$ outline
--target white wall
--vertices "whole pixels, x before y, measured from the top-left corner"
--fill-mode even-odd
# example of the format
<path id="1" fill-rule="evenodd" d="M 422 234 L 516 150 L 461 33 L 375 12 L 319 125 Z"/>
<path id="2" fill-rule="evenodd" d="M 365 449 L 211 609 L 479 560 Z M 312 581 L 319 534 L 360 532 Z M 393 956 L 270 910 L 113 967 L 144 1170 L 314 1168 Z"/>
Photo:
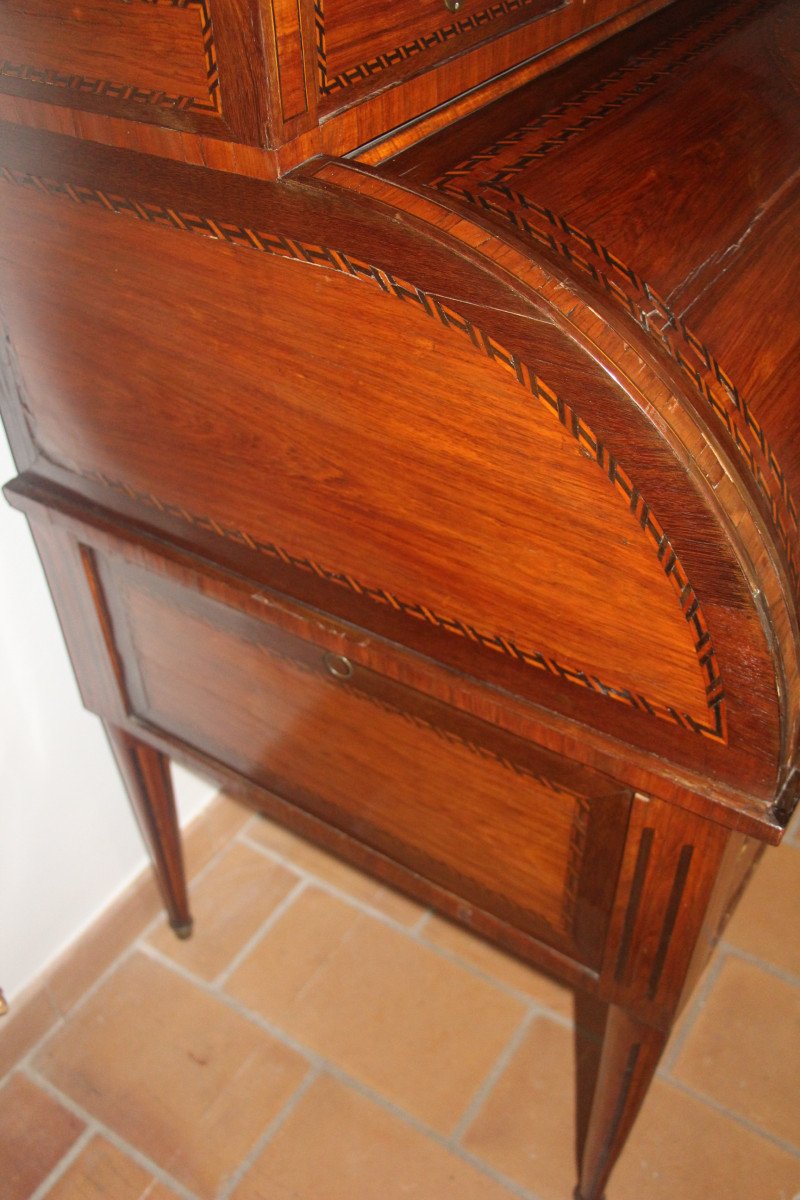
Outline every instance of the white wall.
<path id="1" fill-rule="evenodd" d="M 0 499 L 0 985 L 9 1001 L 24 987 L 86 927 L 143 867 L 147 857 L 98 719 L 83 711 L 44 577 L 24 518 Z M 213 796 L 215 788 L 183 771 L 174 772 L 182 823 L 195 814 Z M 0 425 L 0 482 L 7 482 L 16 472 Z"/>

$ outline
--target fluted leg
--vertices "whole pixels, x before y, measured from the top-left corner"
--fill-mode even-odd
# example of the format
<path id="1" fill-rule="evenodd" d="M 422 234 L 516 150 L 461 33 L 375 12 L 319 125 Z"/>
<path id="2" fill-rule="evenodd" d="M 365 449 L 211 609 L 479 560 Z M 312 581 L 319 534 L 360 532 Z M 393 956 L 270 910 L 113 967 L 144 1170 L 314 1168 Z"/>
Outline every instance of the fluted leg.
<path id="1" fill-rule="evenodd" d="M 105 722 L 105 729 L 152 860 L 171 926 L 178 937 L 185 938 L 191 933 L 192 920 L 189 912 L 181 845 L 168 759 L 162 754 L 116 726 Z"/>
<path id="2" fill-rule="evenodd" d="M 581 1161 L 580 1182 L 575 1194 L 575 1200 L 602 1200 L 604 1187 L 636 1117 L 659 1061 L 667 1036 L 661 1031 L 641 1023 L 616 1006 L 610 1005 L 600 1055 L 598 1075 L 589 1114 Z"/>

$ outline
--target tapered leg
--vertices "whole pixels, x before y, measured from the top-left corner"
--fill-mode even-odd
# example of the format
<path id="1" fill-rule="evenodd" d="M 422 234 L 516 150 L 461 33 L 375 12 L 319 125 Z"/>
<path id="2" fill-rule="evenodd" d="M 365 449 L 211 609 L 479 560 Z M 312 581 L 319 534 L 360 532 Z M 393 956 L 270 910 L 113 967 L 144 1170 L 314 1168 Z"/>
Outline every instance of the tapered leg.
<path id="1" fill-rule="evenodd" d="M 191 934 L 192 920 L 189 911 L 179 830 L 168 760 L 165 756 L 116 726 L 105 723 L 106 732 L 152 859 L 171 926 L 178 937 L 185 938 Z"/>
<path id="2" fill-rule="evenodd" d="M 582 1157 L 579 1183 L 574 1200 L 601 1200 L 605 1185 L 636 1117 L 659 1061 L 666 1039 L 664 1032 L 642 1024 L 616 1005 L 610 1005 L 602 1043 L 597 1080 L 589 1114 Z"/>

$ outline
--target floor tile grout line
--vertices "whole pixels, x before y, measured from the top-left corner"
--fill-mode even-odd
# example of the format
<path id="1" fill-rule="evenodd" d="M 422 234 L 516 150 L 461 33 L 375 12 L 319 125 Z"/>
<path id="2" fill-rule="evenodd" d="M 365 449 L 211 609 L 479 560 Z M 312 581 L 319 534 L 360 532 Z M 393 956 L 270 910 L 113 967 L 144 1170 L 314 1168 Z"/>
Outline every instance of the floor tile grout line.
<path id="1" fill-rule="evenodd" d="M 59 1010 L 58 1015 L 52 1024 L 41 1036 L 12 1066 L 0 1080 L 0 1084 L 16 1070 L 31 1067 L 33 1060 L 52 1038 L 63 1029 L 67 1022 L 71 1021 L 116 971 L 136 953 L 139 945 L 139 935 L 137 935 L 100 973 L 73 1004 L 64 1012 Z"/>
<path id="2" fill-rule="evenodd" d="M 57 1032 L 77 1013 L 116 970 L 135 953 L 140 944 L 165 921 L 162 905 L 160 911 L 140 928 L 119 952 L 92 981 L 73 1004 L 64 1010 L 51 998 L 49 1002 L 53 1010 L 53 1019 L 49 1026 L 24 1054 L 18 1057 L 0 1079 L 0 1086 L 15 1070 L 23 1069 Z M 198 877 L 211 867 L 235 841 L 239 830 L 229 836 L 203 868 L 190 879 L 188 886 L 190 890 Z M 146 879 L 147 865 L 142 873 Z M 43 990 L 47 992 L 46 984 Z"/>
<path id="3" fill-rule="evenodd" d="M 433 914 L 431 910 L 426 911 L 414 926 L 405 925 L 340 888 L 320 878 L 306 868 L 300 867 L 288 856 L 243 837 L 242 843 L 262 853 L 271 861 L 275 861 L 306 877 L 309 884 L 361 911 L 430 950 L 440 957 L 460 967 L 472 976 L 487 982 L 500 991 L 528 1005 L 545 1008 L 554 1019 L 572 1028 L 571 1020 L 522 991 L 502 981 L 446 948 L 426 939 L 424 935 L 425 927 Z"/>
<path id="4" fill-rule="evenodd" d="M 199 1200 L 198 1196 L 154 1160 L 120 1135 L 111 1127 L 102 1122 L 45 1076 L 32 1067 L 26 1067 L 26 1075 L 37 1086 L 59 1102 L 62 1106 L 80 1118 L 92 1131 L 94 1135 L 102 1136 L 124 1154 L 131 1158 L 160 1182 L 175 1192 L 183 1200 Z"/>
<path id="5" fill-rule="evenodd" d="M 536 1010 L 540 1009 L 553 1020 L 567 1028 L 573 1028 L 574 1023 L 571 1018 L 565 1016 L 529 994 L 508 984 L 459 956 L 456 952 L 450 950 L 426 939 L 423 931 L 422 935 L 414 935 L 413 939 L 442 958 L 460 967 L 473 976 L 491 984 L 504 994 L 521 1002 L 527 1007 Z M 525 966 L 524 960 L 518 960 Z"/>
<path id="6" fill-rule="evenodd" d="M 97 1130 L 90 1125 L 86 1125 L 83 1131 L 69 1149 L 61 1157 L 48 1174 L 30 1195 L 27 1200 L 42 1200 L 58 1181 L 69 1169 L 97 1134 Z"/>
<path id="7" fill-rule="evenodd" d="M 248 1008 L 228 993 L 196 975 L 146 943 L 138 948 L 151 958 L 185 979 L 188 983 L 213 996 L 286 1047 L 302 1056 L 309 1064 L 312 1071 L 325 1073 L 374 1102 L 444 1148 L 452 1152 L 509 1190 L 521 1200 L 540 1200 L 535 1194 L 527 1191 L 504 1176 L 482 1160 L 431 1127 L 356 1077 L 349 1074 L 318 1052 L 305 1045 L 259 1014 Z M 542 1008 L 530 1003 L 532 1011 Z M 542 1009 L 541 1015 L 550 1017 L 549 1013 Z M 531 1012 L 531 1018 L 535 1017 L 536 1012 Z"/>
<path id="8" fill-rule="evenodd" d="M 245 1177 L 272 1140 L 302 1101 L 305 1095 L 321 1075 L 322 1066 L 310 1064 L 305 1076 L 291 1096 L 257 1139 L 250 1151 L 239 1163 L 216 1195 L 215 1200 L 227 1200 Z"/>
<path id="9" fill-rule="evenodd" d="M 454 1143 L 451 1138 L 428 1125 L 423 1121 L 362 1081 L 352 1076 L 332 1062 L 322 1060 L 322 1072 L 378 1106 L 417 1132 L 475 1168 L 507 1189 L 521 1200 L 539 1200 L 538 1195 L 529 1191 L 500 1172 L 458 1143 Z"/>
<path id="10" fill-rule="evenodd" d="M 428 909 L 414 926 L 405 925 L 336 886 L 320 878 L 307 869 L 297 865 L 287 856 L 244 838 L 243 843 L 265 855 L 271 861 L 275 861 L 306 877 L 309 884 L 344 902 L 395 930 L 461 968 L 473 976 L 489 983 L 501 992 L 519 1000 L 524 1004 L 544 1007 L 554 1019 L 571 1027 L 572 1023 L 570 1019 L 536 1000 L 524 992 L 506 983 L 447 949 L 424 938 L 424 929 L 433 913 Z"/>
<path id="11" fill-rule="evenodd" d="M 173 960 L 151 945 L 145 944 L 140 950 L 149 958 L 180 977 L 186 982 L 207 994 L 244 1019 L 259 1028 L 287 1048 L 293 1050 L 313 1065 L 320 1065 L 326 1062 L 321 1054 L 302 1043 L 254 1010 L 250 1009 L 229 992 L 195 974 L 189 969 Z"/>
<path id="12" fill-rule="evenodd" d="M 246 834 L 248 827 L 259 818 L 253 817 L 235 831 L 191 881 L 192 886 L 236 843 L 248 845 L 272 860 L 281 861 L 298 876 L 298 896 L 302 889 L 299 884 L 313 884 L 335 896 L 341 896 L 351 905 L 380 920 L 479 977 L 487 980 L 497 988 L 518 997 L 530 1009 L 522 1023 L 529 1027 L 539 1008 L 542 1016 L 568 1024 L 564 1017 L 460 959 L 455 955 L 426 941 L 422 935 L 430 915 L 424 912 L 415 926 L 406 926 L 396 922 L 351 896 L 292 863 L 291 859 L 273 853 L 258 845 L 253 846 Z M 188 981 L 209 991 L 289 1047 L 301 1053 L 310 1064 L 306 1077 L 306 1089 L 324 1070 L 383 1106 L 427 1137 L 439 1143 L 524 1200 L 536 1200 L 534 1195 L 504 1177 L 468 1151 L 429 1129 L 386 1099 L 340 1071 L 321 1056 L 296 1043 L 285 1034 L 243 1006 L 232 1004 L 228 995 L 187 972 Z M 670 1055 L 670 1063 L 674 1065 L 706 1002 L 725 963 L 734 957 L 770 972 L 791 986 L 798 986 L 800 980 L 729 942 L 722 942 L 718 949 L 718 958 L 695 997 L 681 1031 L 680 1040 Z M 31 1064 L 32 1059 L 57 1029 L 62 1028 L 115 970 L 138 950 L 152 950 L 142 945 L 148 929 L 162 918 L 157 917 L 119 953 L 74 1005 L 64 1012 L 58 1011 L 53 1025 L 7 1073 L 7 1077 L 16 1069 L 24 1069 L 39 1082 L 39 1074 Z M 800 1151 L 752 1122 L 685 1084 L 670 1074 L 671 1067 L 666 1066 L 658 1073 L 667 1083 L 716 1111 L 724 1118 L 777 1146 L 794 1157 L 800 1157 Z M 146 1157 L 105 1127 L 91 1119 L 97 1130 L 159 1178 L 159 1173 Z M 72 1147 L 53 1170 L 66 1170 L 65 1160 L 73 1161 L 79 1152 Z M 151 956 L 173 970 L 176 964 L 154 952 Z M 185 1188 L 177 1184 L 179 1194 L 191 1200 L 197 1199 Z M 59 1090 L 49 1084 L 47 1090 L 65 1100 Z M 88 1130 L 78 1139 L 85 1145 L 92 1133 Z M 163 1173 L 171 1188 L 176 1189 L 176 1182 Z"/>
<path id="13" fill-rule="evenodd" d="M 722 940 L 717 949 L 729 957 L 734 957 L 748 964 L 759 968 L 790 986 L 796 988 L 800 988 L 800 976 L 775 965 L 768 960 L 739 947 L 735 943 Z"/>
<path id="14" fill-rule="evenodd" d="M 214 868 L 224 856 L 228 854 L 236 843 L 238 833 L 249 823 L 249 819 L 243 825 L 238 827 L 236 831 L 225 839 L 218 848 L 212 851 L 207 861 L 186 879 L 187 887 L 190 890 L 203 880 L 208 873 Z M 191 837 L 191 831 L 188 827 L 186 831 L 182 831 L 182 842 L 184 846 Z"/>
<path id="15" fill-rule="evenodd" d="M 222 988 L 229 980 L 238 967 L 245 961 L 259 943 L 281 919 L 294 904 L 296 900 L 308 890 L 309 884 L 307 879 L 300 878 L 261 924 L 255 932 L 244 944 L 212 982 L 215 987 Z"/>
<path id="16" fill-rule="evenodd" d="M 314 1067 L 336 1072 L 335 1064 L 328 1063 L 323 1057 L 240 1003 L 223 990 L 218 982 L 209 983 L 182 967 L 147 943 L 148 930 L 159 922 L 160 916 L 135 937 L 105 969 L 66 1014 L 61 1014 L 53 1026 L 39 1039 L 18 1064 L 38 1076 L 31 1062 L 50 1037 L 72 1017 L 123 963 L 137 953 L 143 953 L 185 978 L 187 982 L 213 995 L 244 1018 L 255 1024 L 286 1047 L 301 1055 Z M 527 1010 L 523 1021 L 531 1020 L 538 1013 L 565 1025 L 571 1024 L 560 1014 L 550 1011 L 527 996 L 501 984 L 490 976 L 439 947 L 421 942 L 439 956 L 453 962 L 461 968 L 519 999 Z M 474 1165 L 488 1171 L 508 1188 L 510 1182 L 494 1172 L 481 1160 L 422 1125 L 418 1125 L 420 1131 L 435 1138 Z M 310 884 L 317 883 L 336 896 L 338 889 L 328 888 L 311 873 L 303 871 L 297 886 L 290 895 L 295 897 Z M 348 897 L 353 906 L 360 909 L 370 916 L 376 915 L 385 919 L 383 914 L 376 913 L 361 902 Z M 416 941 L 410 929 L 388 919 L 386 923 Z M 393 1111 L 407 1121 L 414 1118 L 399 1107 L 391 1106 Z M 359 1082 L 342 1071 L 340 1078 L 351 1086 Z M 384 1101 L 378 1092 L 366 1091 L 375 1100 Z M 240 830 L 229 841 L 228 845 L 239 838 Z M 525 1196 L 529 1195 L 515 1188 L 515 1194 Z M 220 858 L 226 847 L 222 847 L 215 858 Z M 291 860 L 285 860 L 287 865 L 292 866 Z M 277 919 L 275 912 L 270 917 Z"/>
<path id="17" fill-rule="evenodd" d="M 275 861 L 287 867 L 308 886 L 315 886 L 419 942 L 440 956 L 456 964 L 469 973 L 488 982 L 500 990 L 528 1005 L 532 1002 L 531 997 L 506 984 L 449 951 L 418 936 L 433 913 L 427 909 L 417 924 L 422 928 L 404 925 L 294 863 L 290 858 L 253 841 L 247 834 L 248 827 L 257 823 L 261 819 L 255 813 L 226 840 L 200 870 L 191 877 L 188 885 L 190 890 L 222 857 L 234 843 L 242 844 L 258 852 L 270 861 Z M 63 1012 L 53 1001 L 54 1019 L 49 1027 L 24 1055 L 15 1061 L 0 1079 L 0 1083 L 16 1069 L 29 1060 L 65 1022 L 75 1014 L 102 985 L 113 972 L 138 950 L 151 949 L 145 940 L 165 924 L 163 908 L 135 934 L 131 940 L 91 983 L 76 1002 Z M 554 1018 L 563 1022 L 565 1018 L 554 1010 L 548 1010 Z M 229 963 L 225 973 L 230 973 L 235 968 Z M 191 974 L 191 981 L 196 982 L 199 978 Z M 159 956 L 160 960 L 167 964 L 167 959 Z"/>
<path id="18" fill-rule="evenodd" d="M 240 826 L 234 833 L 227 837 L 225 841 L 215 850 L 211 854 L 208 860 L 194 873 L 186 878 L 186 886 L 191 907 L 192 892 L 218 864 L 237 842 L 238 834 L 244 826 Z M 163 927 L 169 928 L 163 903 L 159 903 L 159 912 L 135 935 L 133 940 L 137 941 L 150 936 L 159 929 Z M 181 830 L 182 845 L 185 849 L 185 843 L 191 835 L 189 828 Z M 245 825 L 250 823 L 248 819 Z"/>
<path id="19" fill-rule="evenodd" d="M 432 908 L 427 908 L 422 914 L 416 924 L 410 927 L 410 932 L 416 936 L 420 936 L 422 934 L 432 918 L 434 914 Z"/>
<path id="20" fill-rule="evenodd" d="M 304 1057 L 309 1064 L 308 1085 L 323 1072 L 382 1107 L 407 1124 L 500 1184 L 521 1200 L 538 1200 L 537 1196 L 504 1176 L 482 1160 L 431 1127 L 383 1095 L 300 1042 L 211 983 L 197 976 L 147 944 L 137 946 L 135 942 L 130 948 L 130 954 L 141 951 L 182 977 L 189 983 L 212 995 L 288 1048 Z M 137 1151 L 106 1126 L 100 1123 L 78 1104 L 44 1077 L 31 1065 L 26 1068 L 29 1076 L 85 1121 L 94 1121 L 100 1131 L 122 1150 L 129 1153 L 161 1180 L 178 1191 L 185 1200 L 197 1200 L 194 1196 L 141 1152 Z"/>
<path id="21" fill-rule="evenodd" d="M 283 1045 L 306 1059 L 311 1068 L 329 1075 L 383 1108 L 444 1148 L 452 1152 L 507 1188 L 522 1200 L 540 1200 L 535 1194 L 526 1191 L 467 1150 L 463 1146 L 437 1131 L 366 1083 L 349 1073 L 319 1052 L 299 1041 L 280 1027 L 246 1006 L 228 993 L 184 968 L 148 945 L 145 950 L 151 957 L 219 1000 Z M 540 1016 L 553 1020 L 553 1014 L 528 999 L 526 1007 L 530 1010 L 521 1017 L 521 1025 Z"/>
<path id="22" fill-rule="evenodd" d="M 243 839 L 242 843 L 262 855 L 269 860 L 284 866 L 303 878 L 311 885 L 344 902 L 349 906 L 358 909 L 365 914 L 398 931 L 405 933 L 414 928 L 399 921 L 381 910 L 354 896 L 344 889 L 316 875 L 312 871 L 293 862 L 291 858 L 248 839 Z"/>
<path id="23" fill-rule="evenodd" d="M 466 1149 L 459 1143 L 448 1147 L 455 1156 L 468 1164 L 521 1200 L 541 1200 L 540 1194 L 527 1190 L 521 1185 Z"/>
<path id="24" fill-rule="evenodd" d="M 302 893 L 317 884 L 317 877 L 305 872 L 306 877 L 299 880 L 295 889 L 287 896 L 223 971 L 210 982 L 143 939 L 139 949 L 166 967 L 178 971 L 189 983 L 200 986 L 229 1004 L 233 998 L 225 989 L 234 971 Z M 527 1014 L 544 1016 L 565 1029 L 574 1029 L 574 1021 L 527 994 L 511 987 L 446 949 L 424 940 L 407 927 L 398 926 L 388 920 L 390 927 L 442 959 L 458 967 L 467 974 L 486 983 L 499 992 L 519 1002 Z M 241 1014 L 252 1020 L 264 1021 L 258 1013 L 242 1005 Z M 360 902 L 354 901 L 351 905 L 370 918 L 375 914 Z M 307 1049 L 297 1042 L 300 1053 L 308 1053 Z M 275 1033 L 279 1028 L 268 1023 L 271 1032 Z"/>
<path id="25" fill-rule="evenodd" d="M 705 976 L 696 988 L 681 1022 L 675 1028 L 671 1045 L 663 1057 L 656 1074 L 663 1078 L 671 1078 L 671 1074 L 690 1034 L 694 1028 L 698 1018 L 709 998 L 727 959 L 725 951 L 718 946 L 708 966 Z"/>
<path id="26" fill-rule="evenodd" d="M 662 1080 L 686 1095 L 712 1109 L 720 1115 L 753 1134 L 757 1135 L 770 1142 L 791 1156 L 800 1159 L 800 1146 L 791 1143 L 754 1122 L 750 1118 L 727 1107 L 713 1097 L 696 1089 L 679 1078 L 674 1076 L 665 1077 L 661 1075 Z"/>
<path id="27" fill-rule="evenodd" d="M 473 1094 L 451 1136 L 452 1145 L 460 1145 L 464 1135 L 471 1126 L 526 1036 L 531 1026 L 539 1014 L 532 1007 L 524 1016 L 481 1083 Z"/>

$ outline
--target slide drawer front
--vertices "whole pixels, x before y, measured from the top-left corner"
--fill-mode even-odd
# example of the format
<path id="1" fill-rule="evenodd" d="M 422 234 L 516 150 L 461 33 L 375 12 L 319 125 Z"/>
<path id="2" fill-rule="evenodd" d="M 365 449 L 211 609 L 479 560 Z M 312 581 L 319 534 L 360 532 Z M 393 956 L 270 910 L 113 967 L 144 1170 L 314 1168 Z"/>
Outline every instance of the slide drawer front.
<path id="1" fill-rule="evenodd" d="M 300 636 L 240 608 L 203 593 L 200 577 L 176 578 L 113 558 L 100 561 L 100 577 L 132 714 L 193 747 L 467 901 L 592 966 L 598 961 L 631 799 L 613 780 L 566 761 L 359 664 L 359 632 L 342 627 L 331 650 L 331 623 L 326 617 L 322 644 L 313 637 L 322 627 L 310 613 Z"/>
<path id="2" fill-rule="evenodd" d="M 376 92 L 444 65 L 461 79 L 464 88 L 489 79 L 515 63 L 546 52 L 595 25 L 621 15 L 634 7 L 629 0 L 488 0 L 400 0 L 379 9 L 368 0 L 314 0 L 316 72 L 321 111 L 336 110 Z M 453 61 L 468 53 L 474 61 L 468 65 Z M 503 47 L 496 45 L 506 35 L 512 35 Z"/>

